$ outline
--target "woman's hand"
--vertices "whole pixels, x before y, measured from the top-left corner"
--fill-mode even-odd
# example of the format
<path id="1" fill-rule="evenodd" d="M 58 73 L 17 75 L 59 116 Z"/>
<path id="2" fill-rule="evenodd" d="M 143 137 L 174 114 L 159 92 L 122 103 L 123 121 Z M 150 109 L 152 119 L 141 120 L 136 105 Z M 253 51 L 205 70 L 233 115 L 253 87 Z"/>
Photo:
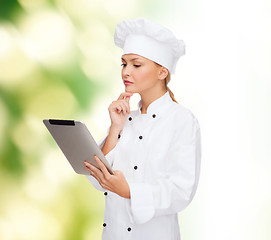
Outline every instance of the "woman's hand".
<path id="1" fill-rule="evenodd" d="M 99 169 L 95 166 L 87 161 L 84 162 L 85 166 L 86 164 L 86 169 L 89 171 L 92 176 L 96 178 L 99 183 L 103 188 L 115 193 L 122 197 L 126 198 L 130 198 L 130 189 L 128 184 L 122 172 L 120 171 L 113 171 L 114 175 L 111 175 L 101 160 L 96 156 L 94 156 L 94 158 L 101 169 L 102 170 Z"/>
<path id="2" fill-rule="evenodd" d="M 111 126 L 113 126 L 121 131 L 127 118 L 128 114 L 130 114 L 130 109 L 129 102 L 130 98 L 133 94 L 134 93 L 126 92 L 122 92 L 117 100 L 112 102 L 108 108 L 110 116 L 111 122 Z"/>

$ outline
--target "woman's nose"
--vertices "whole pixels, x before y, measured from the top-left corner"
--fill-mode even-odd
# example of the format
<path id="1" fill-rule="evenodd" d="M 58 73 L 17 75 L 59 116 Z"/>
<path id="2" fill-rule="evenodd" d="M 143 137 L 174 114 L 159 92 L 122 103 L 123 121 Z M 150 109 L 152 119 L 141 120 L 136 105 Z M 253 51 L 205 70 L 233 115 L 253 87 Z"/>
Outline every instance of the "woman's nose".
<path id="1" fill-rule="evenodd" d="M 126 66 L 126 67 L 122 69 L 123 76 L 125 77 L 130 76 L 131 72 L 131 69 L 130 68 Z"/>

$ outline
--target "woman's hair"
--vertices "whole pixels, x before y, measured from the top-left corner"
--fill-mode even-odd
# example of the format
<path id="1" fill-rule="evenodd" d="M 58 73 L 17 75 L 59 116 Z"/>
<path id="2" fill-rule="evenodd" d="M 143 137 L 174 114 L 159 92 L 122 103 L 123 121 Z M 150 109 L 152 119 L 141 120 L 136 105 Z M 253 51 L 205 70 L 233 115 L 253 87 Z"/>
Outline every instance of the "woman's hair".
<path id="1" fill-rule="evenodd" d="M 165 79 L 165 84 L 166 88 L 169 92 L 170 96 L 174 102 L 178 103 L 175 98 L 173 93 L 169 88 L 168 86 L 167 86 L 171 78 L 170 76 L 170 72 L 168 70 L 168 75 Z"/>
<path id="2" fill-rule="evenodd" d="M 168 74 L 166 78 L 165 79 L 165 85 L 166 89 L 169 91 L 170 96 L 174 102 L 178 103 L 175 98 L 173 93 L 169 88 L 168 86 L 167 86 L 170 81 L 171 77 L 170 73 L 168 70 Z M 159 64 L 155 62 L 157 65 L 161 66 L 163 66 Z"/>

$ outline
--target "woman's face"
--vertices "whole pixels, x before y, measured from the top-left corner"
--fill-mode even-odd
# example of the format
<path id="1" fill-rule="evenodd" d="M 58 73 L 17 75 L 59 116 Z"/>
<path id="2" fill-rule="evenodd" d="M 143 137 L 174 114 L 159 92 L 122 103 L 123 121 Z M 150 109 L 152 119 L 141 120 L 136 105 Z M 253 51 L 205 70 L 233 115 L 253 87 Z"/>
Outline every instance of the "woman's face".
<path id="1" fill-rule="evenodd" d="M 159 71 L 161 70 L 162 66 L 157 65 L 156 63 L 142 56 L 135 54 L 124 54 L 121 59 L 123 64 L 122 65 L 122 78 L 125 85 L 125 90 L 129 92 L 138 93 L 142 92 L 147 89 L 151 88 L 158 84 L 163 84 L 163 83 L 159 78 Z M 131 84 L 125 84 L 125 80 L 126 80 L 133 83 Z"/>

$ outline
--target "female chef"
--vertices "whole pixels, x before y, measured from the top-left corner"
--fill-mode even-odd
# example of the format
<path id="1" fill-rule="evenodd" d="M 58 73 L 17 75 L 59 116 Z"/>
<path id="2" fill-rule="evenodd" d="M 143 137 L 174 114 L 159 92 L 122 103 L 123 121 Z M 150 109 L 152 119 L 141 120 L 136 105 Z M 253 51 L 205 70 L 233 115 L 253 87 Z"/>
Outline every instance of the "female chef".
<path id="1" fill-rule="evenodd" d="M 108 108 L 111 120 L 111 125 L 107 130 L 107 134 L 98 145 L 114 171 L 112 176 L 98 157 L 94 156 L 99 168 L 85 161 L 86 168 L 90 173 L 88 178 L 95 188 L 105 193 L 105 207 L 102 240 L 180 240 L 178 217 L 178 212 L 184 209 L 191 201 L 195 193 L 199 179 L 201 152 L 201 137 L 199 124 L 197 119 L 190 110 L 177 102 L 167 85 L 170 79 L 170 74 L 174 73 L 178 59 L 183 55 L 185 46 L 183 40 L 179 40 L 166 28 L 145 18 L 137 18 L 117 23 L 114 38 L 116 46 L 123 48 L 122 63 L 122 78 L 126 91 L 121 93 L 117 100 L 112 102 Z M 130 111 L 129 100 L 134 93 L 139 93 L 141 97 L 137 110 Z"/>

